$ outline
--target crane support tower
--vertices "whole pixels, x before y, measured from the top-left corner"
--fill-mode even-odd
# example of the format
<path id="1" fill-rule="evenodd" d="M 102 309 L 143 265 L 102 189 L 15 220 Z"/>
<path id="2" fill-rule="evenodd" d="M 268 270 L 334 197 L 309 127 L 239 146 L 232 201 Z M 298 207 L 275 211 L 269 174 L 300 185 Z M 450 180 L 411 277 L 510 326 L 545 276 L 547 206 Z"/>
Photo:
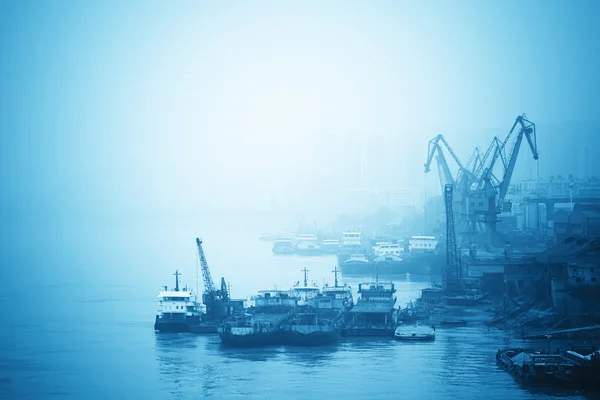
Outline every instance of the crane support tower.
<path id="1" fill-rule="evenodd" d="M 461 277 L 461 272 L 460 259 L 456 240 L 455 229 L 453 205 L 453 185 L 449 184 L 446 184 L 444 190 L 444 199 L 446 214 L 446 267 L 444 271 L 443 282 L 443 289 L 449 293 L 458 289 Z"/>

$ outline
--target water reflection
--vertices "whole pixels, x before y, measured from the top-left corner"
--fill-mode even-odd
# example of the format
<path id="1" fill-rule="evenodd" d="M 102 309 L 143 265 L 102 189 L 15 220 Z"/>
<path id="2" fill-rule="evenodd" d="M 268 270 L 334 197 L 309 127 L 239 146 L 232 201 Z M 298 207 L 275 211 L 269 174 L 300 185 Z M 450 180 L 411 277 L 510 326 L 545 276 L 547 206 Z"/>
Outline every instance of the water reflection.
<path id="1" fill-rule="evenodd" d="M 241 348 L 229 347 L 219 343 L 218 348 L 219 354 L 224 358 L 248 361 L 258 361 L 263 362 L 268 361 L 272 361 L 280 357 L 285 351 L 284 347 L 280 346 L 276 346 Z"/>
<path id="2" fill-rule="evenodd" d="M 314 347 L 289 347 L 285 349 L 285 355 L 288 362 L 300 365 L 304 368 L 322 367 L 332 360 L 335 354 L 338 350 L 337 344 L 332 346 Z"/>

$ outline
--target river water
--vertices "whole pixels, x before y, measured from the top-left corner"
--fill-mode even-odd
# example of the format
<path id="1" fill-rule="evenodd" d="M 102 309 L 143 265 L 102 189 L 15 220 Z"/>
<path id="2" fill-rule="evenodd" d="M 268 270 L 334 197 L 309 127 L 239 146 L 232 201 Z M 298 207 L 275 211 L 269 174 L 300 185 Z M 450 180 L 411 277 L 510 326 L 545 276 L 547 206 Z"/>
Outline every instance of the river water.
<path id="1" fill-rule="evenodd" d="M 435 343 L 403 343 L 385 339 L 350 338 L 328 348 L 300 348 L 232 349 L 222 348 L 217 335 L 157 334 L 152 329 L 156 308 L 156 295 L 160 285 L 173 285 L 175 268 L 183 273 L 183 282 L 196 287 L 196 262 L 195 236 L 202 235 L 206 255 L 215 281 L 224 275 L 230 283 L 233 298 L 245 298 L 261 289 L 286 288 L 303 278 L 301 268 L 308 267 L 310 280 L 333 283 L 334 257 L 272 256 L 270 243 L 258 241 L 259 222 L 191 219 L 182 221 L 146 221 L 135 223 L 42 221 L 30 220 L 3 226 L 3 245 L 2 260 L 5 287 L 0 296 L 6 311 L 0 338 L 0 399 L 70 398 L 75 399 L 113 399 L 134 398 L 157 399 L 304 399 L 308 398 L 361 399 L 407 398 L 414 399 L 473 399 L 594 398 L 585 393 L 523 388 L 495 365 L 495 353 L 500 348 L 525 344 L 500 331 L 476 324 L 462 328 L 437 330 Z M 414 300 L 429 283 L 427 277 L 400 276 L 395 278 L 399 305 Z M 354 287 L 364 278 L 341 277 Z M 543 348 L 546 343 L 526 343 Z"/>

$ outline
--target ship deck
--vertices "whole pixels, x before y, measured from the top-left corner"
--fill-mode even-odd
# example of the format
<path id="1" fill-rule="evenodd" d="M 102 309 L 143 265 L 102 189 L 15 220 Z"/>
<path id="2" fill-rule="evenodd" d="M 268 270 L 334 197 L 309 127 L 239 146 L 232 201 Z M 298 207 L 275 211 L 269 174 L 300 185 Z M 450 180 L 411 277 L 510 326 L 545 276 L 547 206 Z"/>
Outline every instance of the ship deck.
<path id="1" fill-rule="evenodd" d="M 376 314 L 380 314 L 389 313 L 393 312 L 395 301 L 393 298 L 388 300 L 368 301 L 363 300 L 359 300 L 350 311 L 350 313 Z"/>

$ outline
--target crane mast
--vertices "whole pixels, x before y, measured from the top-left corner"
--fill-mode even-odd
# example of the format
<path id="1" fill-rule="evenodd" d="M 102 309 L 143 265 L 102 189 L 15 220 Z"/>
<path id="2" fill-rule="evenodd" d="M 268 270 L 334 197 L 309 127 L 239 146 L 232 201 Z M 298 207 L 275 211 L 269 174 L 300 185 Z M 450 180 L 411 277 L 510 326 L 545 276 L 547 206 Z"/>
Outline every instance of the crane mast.
<path id="1" fill-rule="evenodd" d="M 444 199 L 446 214 L 446 267 L 444 271 L 443 284 L 443 289 L 449 291 L 455 290 L 459 283 L 461 276 L 460 265 L 460 261 L 457 244 L 455 230 L 453 204 L 453 185 L 447 184 L 444 191 Z"/>

